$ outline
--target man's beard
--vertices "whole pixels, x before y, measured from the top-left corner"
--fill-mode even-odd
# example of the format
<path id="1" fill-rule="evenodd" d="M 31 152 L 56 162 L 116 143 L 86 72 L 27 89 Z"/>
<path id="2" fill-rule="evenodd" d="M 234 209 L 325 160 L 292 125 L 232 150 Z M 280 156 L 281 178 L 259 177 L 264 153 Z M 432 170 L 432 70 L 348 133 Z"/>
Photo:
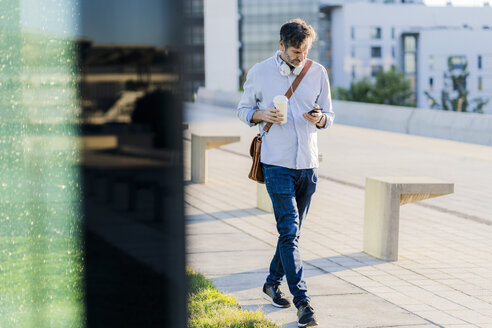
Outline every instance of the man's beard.
<path id="1" fill-rule="evenodd" d="M 292 59 L 286 52 L 285 54 L 288 64 L 290 64 L 292 66 L 297 67 L 301 65 L 301 61 L 297 59 L 296 60 L 292 60 Z"/>

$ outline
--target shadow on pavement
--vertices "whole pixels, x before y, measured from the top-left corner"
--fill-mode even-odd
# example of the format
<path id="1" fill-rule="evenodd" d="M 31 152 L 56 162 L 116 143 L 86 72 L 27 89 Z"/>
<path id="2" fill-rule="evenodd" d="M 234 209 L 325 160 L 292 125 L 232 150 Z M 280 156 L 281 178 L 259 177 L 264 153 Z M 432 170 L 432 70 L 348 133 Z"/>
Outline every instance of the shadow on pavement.
<path id="1" fill-rule="evenodd" d="M 373 258 L 361 252 L 311 260 L 304 260 L 305 279 L 307 279 L 337 272 L 386 263 L 386 262 Z M 260 290 L 268 274 L 268 267 L 264 268 L 213 278 L 213 282 L 215 286 L 229 293 L 234 293 L 247 290 L 254 289 Z M 334 280 L 340 278 L 330 275 Z"/>

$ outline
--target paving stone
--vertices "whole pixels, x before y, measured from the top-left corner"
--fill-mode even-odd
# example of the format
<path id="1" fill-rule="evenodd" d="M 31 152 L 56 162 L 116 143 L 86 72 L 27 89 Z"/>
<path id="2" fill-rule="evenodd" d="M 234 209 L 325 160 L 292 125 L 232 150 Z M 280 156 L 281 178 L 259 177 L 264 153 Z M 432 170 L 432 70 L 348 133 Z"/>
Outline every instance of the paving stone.
<path id="1" fill-rule="evenodd" d="M 431 322 L 445 327 L 449 325 L 458 324 L 464 324 L 469 323 L 456 317 L 437 310 L 433 310 L 435 311 L 415 311 L 418 315 L 425 319 L 430 321 Z"/>
<path id="2" fill-rule="evenodd" d="M 269 250 L 270 248 L 266 245 L 258 240 L 236 230 L 234 233 L 230 233 L 189 235 L 187 237 L 187 252 L 190 254 L 197 253 L 210 252 L 210 253 L 223 251 L 225 247 L 229 252 L 237 251 L 260 250 Z"/>

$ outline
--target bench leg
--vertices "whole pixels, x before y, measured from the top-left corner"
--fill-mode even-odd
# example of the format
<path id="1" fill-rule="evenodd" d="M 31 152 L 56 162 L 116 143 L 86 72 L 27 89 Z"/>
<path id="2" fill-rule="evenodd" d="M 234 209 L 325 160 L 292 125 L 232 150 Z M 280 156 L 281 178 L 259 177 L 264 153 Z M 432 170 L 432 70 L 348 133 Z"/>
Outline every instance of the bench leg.
<path id="1" fill-rule="evenodd" d="M 263 184 L 257 183 L 257 208 L 268 213 L 273 213 L 273 206 L 265 184 Z"/>
<path id="2" fill-rule="evenodd" d="M 192 135 L 191 150 L 191 179 L 193 183 L 199 183 L 201 184 L 206 183 L 207 177 L 207 156 L 206 143 L 199 137 Z"/>
<path id="3" fill-rule="evenodd" d="M 376 258 L 388 261 L 396 261 L 398 258 L 399 218 L 400 200 L 400 194 L 392 185 L 377 181 L 371 180 L 366 181 L 365 198 L 364 229 L 364 252 Z"/>

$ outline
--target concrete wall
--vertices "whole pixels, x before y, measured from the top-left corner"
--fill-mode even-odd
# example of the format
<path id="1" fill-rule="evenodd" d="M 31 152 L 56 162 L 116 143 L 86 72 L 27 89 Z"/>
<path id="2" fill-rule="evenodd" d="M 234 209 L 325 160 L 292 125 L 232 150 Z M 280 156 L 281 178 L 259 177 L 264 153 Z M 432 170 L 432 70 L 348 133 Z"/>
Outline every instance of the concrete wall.
<path id="1" fill-rule="evenodd" d="M 233 91 L 223 91 L 211 90 L 206 88 L 200 87 L 198 90 L 195 101 L 197 103 L 202 103 L 224 107 L 230 107 L 231 109 L 235 109 L 239 102 L 243 92 Z"/>
<path id="2" fill-rule="evenodd" d="M 238 7 L 237 0 L 204 0 L 204 30 L 205 52 L 205 86 L 210 89 L 216 90 L 233 91 L 237 91 L 239 87 L 239 58 L 238 49 L 239 45 L 238 40 Z"/>
<path id="3" fill-rule="evenodd" d="M 469 113 L 462 113 L 445 111 L 382 105 L 340 101 L 333 101 L 333 105 L 336 116 L 335 123 L 364 127 L 407 134 L 438 138 L 485 145 L 492 146 L 492 115 Z"/>
<path id="4" fill-rule="evenodd" d="M 333 106 L 335 113 L 335 123 L 407 134 L 431 137 L 492 146 L 492 115 L 485 114 L 461 113 L 426 109 L 351 102 L 333 100 Z M 241 97 L 241 92 L 227 92 L 208 90 L 204 88 L 199 88 L 195 103 L 202 103 L 231 108 L 234 111 Z"/>

